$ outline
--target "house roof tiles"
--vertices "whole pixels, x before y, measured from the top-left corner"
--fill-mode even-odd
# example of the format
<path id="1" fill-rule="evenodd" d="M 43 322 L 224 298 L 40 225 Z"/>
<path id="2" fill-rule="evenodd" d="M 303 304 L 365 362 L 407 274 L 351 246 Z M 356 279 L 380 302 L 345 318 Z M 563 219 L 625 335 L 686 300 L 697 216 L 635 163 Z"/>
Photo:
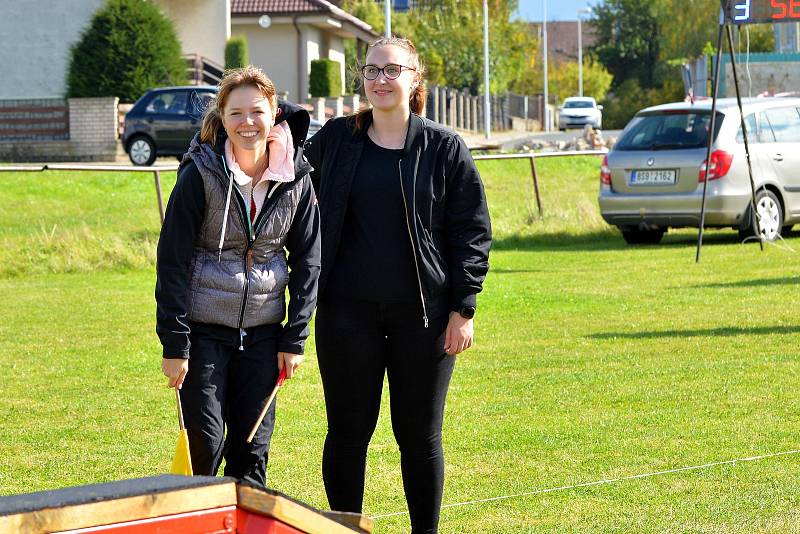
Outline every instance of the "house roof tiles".
<path id="1" fill-rule="evenodd" d="M 325 14 L 351 23 L 363 30 L 374 33 L 370 25 L 338 7 L 329 1 L 323 0 L 231 0 L 231 15 L 286 14 L 311 14 L 316 13 Z"/>

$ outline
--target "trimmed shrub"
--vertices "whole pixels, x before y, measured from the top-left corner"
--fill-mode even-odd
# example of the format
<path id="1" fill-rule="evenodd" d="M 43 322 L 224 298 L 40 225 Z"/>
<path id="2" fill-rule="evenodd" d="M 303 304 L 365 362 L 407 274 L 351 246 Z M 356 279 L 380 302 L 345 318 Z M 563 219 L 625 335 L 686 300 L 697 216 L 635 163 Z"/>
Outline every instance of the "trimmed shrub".
<path id="1" fill-rule="evenodd" d="M 186 62 L 181 56 L 181 47 L 173 23 L 149 0 L 108 0 L 93 16 L 89 26 L 71 50 L 71 61 L 68 76 L 67 97 L 119 96 L 121 102 L 133 102 L 149 89 L 161 86 L 186 84 Z"/>
<path id="2" fill-rule="evenodd" d="M 249 64 L 249 60 L 247 42 L 246 38 L 242 36 L 233 36 L 227 41 L 225 51 L 225 69 L 243 68 Z"/>
<path id="3" fill-rule="evenodd" d="M 341 69 L 341 64 L 336 61 L 328 59 L 311 60 L 311 66 L 309 80 L 309 91 L 312 97 L 338 97 L 342 95 Z"/>

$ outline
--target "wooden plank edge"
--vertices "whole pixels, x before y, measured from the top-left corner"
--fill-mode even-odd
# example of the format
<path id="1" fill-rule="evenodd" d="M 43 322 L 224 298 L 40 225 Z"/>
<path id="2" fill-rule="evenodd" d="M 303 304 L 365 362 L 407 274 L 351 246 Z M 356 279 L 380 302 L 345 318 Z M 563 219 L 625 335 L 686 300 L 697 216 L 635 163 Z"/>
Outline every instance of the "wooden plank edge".
<path id="1" fill-rule="evenodd" d="M 161 493 L 142 495 L 102 501 L 59 508 L 52 508 L 6 516 L 0 516 L 0 532 L 18 532 L 35 533 L 71 530 L 157 517 L 233 505 L 237 504 L 236 484 L 232 482 L 227 484 L 218 484 L 210 486 L 189 488 Z"/>
<path id="2" fill-rule="evenodd" d="M 268 493 L 254 488 L 240 485 L 237 489 L 238 493 L 238 505 L 241 509 L 267 516 L 279 520 L 308 534 L 353 534 L 353 529 L 323 515 L 319 512 L 315 511 L 286 498 Z M 370 534 L 371 524 L 369 528 L 357 527 Z M 372 523 L 372 518 L 365 517 L 365 524 Z"/>

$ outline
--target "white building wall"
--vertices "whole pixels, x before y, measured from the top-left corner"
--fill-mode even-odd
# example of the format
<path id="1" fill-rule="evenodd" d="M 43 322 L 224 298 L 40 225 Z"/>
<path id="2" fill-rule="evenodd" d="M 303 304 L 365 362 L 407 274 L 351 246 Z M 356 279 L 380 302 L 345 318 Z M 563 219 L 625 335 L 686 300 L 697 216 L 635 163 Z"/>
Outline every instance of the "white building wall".
<path id="1" fill-rule="evenodd" d="M 230 0 L 156 0 L 163 13 L 173 21 L 184 54 L 198 54 L 224 66 L 225 45 L 231 33 Z"/>
<path id="2" fill-rule="evenodd" d="M 309 25 L 301 26 L 305 52 L 305 75 L 301 79 L 301 95 L 304 101 L 309 97 L 309 75 L 311 68 L 311 61 L 319 59 L 322 57 L 323 48 L 321 44 L 323 40 L 323 32 L 317 27 Z"/>
<path id="3" fill-rule="evenodd" d="M 353 68 L 353 66 L 349 66 L 345 63 L 344 40 L 340 37 L 333 35 L 328 40 L 327 58 L 339 62 L 341 66 L 340 70 L 341 74 L 341 87 L 345 89 L 345 68 Z"/>
<path id="4" fill-rule="evenodd" d="M 233 35 L 242 35 L 246 38 L 248 45 L 248 53 L 251 64 L 260 68 L 271 78 L 279 92 L 289 92 L 289 100 L 296 102 L 299 92 L 298 67 L 302 64 L 298 54 L 298 37 L 297 32 L 292 24 L 272 24 L 268 29 L 263 29 L 257 24 L 237 24 L 233 25 L 232 31 Z"/>
<path id="5" fill-rule="evenodd" d="M 0 98 L 59 98 L 65 95 L 67 86 L 66 81 L 70 59 L 70 49 L 88 25 L 95 10 L 103 4 L 103 0 L 61 0 L 52 2 L 36 0 L 0 0 L 0 41 L 2 45 L 0 56 L 0 72 L 2 76 L 0 83 Z"/>

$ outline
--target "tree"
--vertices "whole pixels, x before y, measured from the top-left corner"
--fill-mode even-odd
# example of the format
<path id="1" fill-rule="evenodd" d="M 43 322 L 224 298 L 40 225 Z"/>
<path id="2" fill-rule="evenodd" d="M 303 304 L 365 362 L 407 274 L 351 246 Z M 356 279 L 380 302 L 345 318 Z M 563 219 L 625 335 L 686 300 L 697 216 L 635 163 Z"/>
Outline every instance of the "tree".
<path id="1" fill-rule="evenodd" d="M 372 26 L 373 31 L 382 34 L 384 27 L 384 18 L 380 6 L 373 0 L 344 0 L 341 4 L 341 8 Z M 345 40 L 344 48 L 345 56 L 345 86 L 344 91 L 347 93 L 354 93 L 358 92 L 361 86 L 361 81 L 358 69 L 359 61 L 361 61 L 363 52 L 357 44 L 356 40 L 352 39 Z"/>
<path id="2" fill-rule="evenodd" d="M 483 93 L 483 21 L 482 0 L 429 0 L 418 3 L 408 14 L 408 30 L 425 64 L 429 66 L 428 79 L 431 83 L 448 85 L 455 88 L 465 88 L 474 93 Z M 511 20 L 518 4 L 515 0 L 491 0 L 489 5 L 490 63 L 490 92 L 495 93 L 508 91 L 531 71 L 538 46 L 538 40 L 527 23 Z"/>
<path id="3" fill-rule="evenodd" d="M 579 68 L 577 62 L 570 61 L 550 65 L 548 71 L 549 93 L 555 102 L 561 102 L 564 98 L 577 95 L 578 91 Z M 612 76 L 604 67 L 591 58 L 586 58 L 583 65 L 583 77 L 584 95 L 594 97 L 598 102 L 604 100 L 612 82 Z"/>
<path id="4" fill-rule="evenodd" d="M 249 58 L 247 41 L 245 37 L 240 35 L 234 36 L 227 40 L 225 51 L 225 69 L 243 68 L 249 64 Z"/>
<path id="5" fill-rule="evenodd" d="M 118 96 L 123 102 L 133 102 L 149 89 L 154 87 L 183 84 L 186 80 L 186 65 L 181 56 L 181 47 L 172 23 L 150 0 L 109 0 L 93 15 L 90 25 L 71 50 L 71 62 L 69 70 L 67 96 L 75 97 Z"/>
<path id="6" fill-rule="evenodd" d="M 694 58 L 702 54 L 707 43 L 711 43 L 714 48 L 717 42 L 720 2 L 716 0 L 693 0 L 691 7 L 687 9 L 686 0 L 657 0 L 652 3 L 654 15 L 661 21 L 659 38 L 661 59 L 666 60 L 684 58 Z M 774 48 L 774 32 L 771 24 L 735 26 L 736 48 L 745 51 L 747 46 L 747 35 L 749 32 L 751 52 L 772 52 Z"/>
<path id="7" fill-rule="evenodd" d="M 659 59 L 659 22 L 654 13 L 653 3 L 649 0 L 608 0 L 593 8 L 594 19 L 592 23 L 597 33 L 597 44 L 590 50 L 613 76 L 613 87 L 617 86 L 627 79 L 635 78 L 643 88 L 651 88 L 657 85 L 654 75 L 656 65 Z"/>

